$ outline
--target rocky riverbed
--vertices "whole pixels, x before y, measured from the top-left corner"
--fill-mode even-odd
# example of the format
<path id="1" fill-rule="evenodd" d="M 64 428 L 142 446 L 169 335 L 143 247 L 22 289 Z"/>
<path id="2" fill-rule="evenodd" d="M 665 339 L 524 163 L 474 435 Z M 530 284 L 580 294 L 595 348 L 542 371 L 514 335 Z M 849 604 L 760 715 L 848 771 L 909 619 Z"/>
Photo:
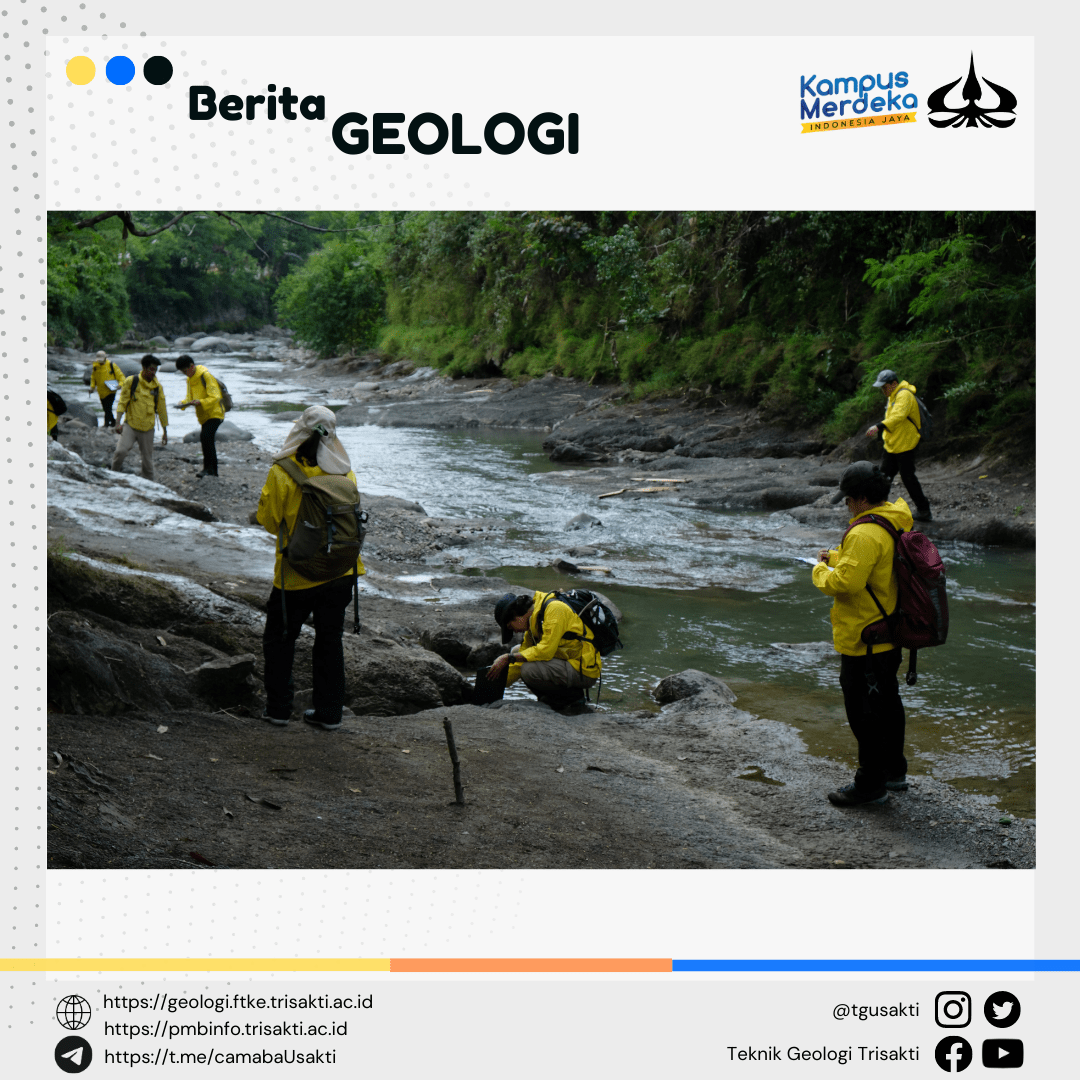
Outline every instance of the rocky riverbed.
<path id="1" fill-rule="evenodd" d="M 850 776 L 851 761 L 813 757 L 794 728 L 741 710 L 719 679 L 687 677 L 683 696 L 648 709 L 567 717 L 520 698 L 493 709 L 469 705 L 469 678 L 500 648 L 490 609 L 507 582 L 454 572 L 462 554 L 511 528 L 502 518 L 440 518 L 407 499 L 364 496 L 371 517 L 359 635 L 345 634 L 350 708 L 342 731 L 326 734 L 295 720 L 283 730 L 261 722 L 261 628 L 274 542 L 250 522 L 270 455 L 244 439 L 219 444 L 222 477 L 197 480 L 198 444 L 155 446 L 156 484 L 106 471 L 116 437 L 91 424 L 92 413 L 62 424 L 60 446 L 50 450 L 49 678 L 50 866 L 708 867 L 1033 866 L 1035 822 L 1004 815 L 993 801 L 924 776 L 882 808 L 838 811 L 823 796 Z M 604 506 L 597 496 L 699 506 L 782 511 L 803 523 L 843 527 L 834 487 L 847 460 L 867 451 L 865 438 L 828 452 L 810 433 L 780 431 L 710 396 L 635 403 L 623 388 L 595 388 L 550 376 L 515 388 L 506 380 L 446 380 L 429 371 L 368 357 L 316 362 L 283 343 L 280 377 L 344 397 L 339 424 L 541 430 L 547 451 L 566 468 L 545 478 Z M 936 517 L 925 529 L 934 538 L 1034 546 L 1034 470 L 975 455 L 929 461 L 919 469 Z M 442 719 L 451 719 L 465 769 L 466 805 L 454 804 Z M 570 532 L 548 545 L 550 562 L 589 560 L 588 535 Z M 298 647 L 297 687 L 310 688 L 310 658 Z"/>

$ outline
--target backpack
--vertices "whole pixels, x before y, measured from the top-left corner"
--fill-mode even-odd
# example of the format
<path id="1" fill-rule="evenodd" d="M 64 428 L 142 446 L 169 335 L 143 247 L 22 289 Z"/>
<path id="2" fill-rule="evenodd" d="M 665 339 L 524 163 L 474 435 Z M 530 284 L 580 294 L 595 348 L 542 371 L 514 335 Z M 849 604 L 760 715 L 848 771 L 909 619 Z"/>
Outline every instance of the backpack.
<path id="1" fill-rule="evenodd" d="M 232 411 L 234 404 L 232 397 L 223 381 L 214 376 L 220 391 L 223 410 L 225 412 Z M 202 378 L 204 390 L 207 391 L 205 374 Z"/>
<path id="2" fill-rule="evenodd" d="M 307 477 L 292 458 L 275 462 L 301 489 L 301 502 L 291 535 L 286 539 L 284 520 L 279 527 L 279 548 L 283 557 L 297 573 L 311 581 L 324 582 L 343 576 L 351 568 L 354 572 L 354 635 L 359 633 L 358 575 L 355 568 L 366 534 L 367 513 L 361 509 L 358 491 L 354 482 L 346 476 L 326 474 Z M 284 573 L 282 573 L 281 599 L 282 603 L 283 637 L 287 638 L 287 620 L 285 604 Z"/>
<path id="3" fill-rule="evenodd" d="M 591 639 L 569 631 L 562 636 L 578 640 L 589 641 L 601 656 L 607 656 L 617 648 L 623 647 L 619 635 L 617 621 L 611 609 L 604 604 L 598 595 L 588 590 L 576 589 L 567 592 L 555 591 L 543 601 L 537 620 L 537 633 L 542 637 L 543 618 L 547 607 L 553 600 L 561 601 L 573 610 L 592 634 Z"/>
<path id="4" fill-rule="evenodd" d="M 916 425 L 909 415 L 907 418 L 920 433 L 920 437 L 928 437 L 933 432 L 933 418 L 925 403 L 912 391 L 905 387 L 901 387 L 904 391 L 911 393 L 915 399 L 920 411 L 920 425 Z"/>
<path id="5" fill-rule="evenodd" d="M 303 577 L 314 582 L 328 581 L 340 576 L 355 566 L 366 534 L 367 514 L 361 510 L 358 491 L 354 482 L 346 476 L 326 474 L 307 477 L 292 458 L 275 462 L 301 489 L 301 504 L 291 536 L 284 538 L 285 524 L 281 525 L 281 552 L 292 568 Z"/>
<path id="6" fill-rule="evenodd" d="M 884 528 L 894 539 L 893 566 L 898 588 L 897 607 L 890 616 L 886 612 L 869 584 L 865 586 L 883 618 L 865 627 L 861 636 L 869 654 L 873 645 L 888 642 L 910 649 L 910 661 L 906 679 L 908 686 L 917 682 L 916 660 L 918 649 L 945 644 L 948 635 L 949 617 L 944 566 L 935 545 L 922 532 L 898 530 L 880 516 L 870 514 L 855 520 L 847 531 L 862 523 L 874 523 Z"/>
<path id="7" fill-rule="evenodd" d="M 55 391 L 51 389 L 47 389 L 47 397 L 48 401 L 52 406 L 54 414 L 59 417 L 67 412 L 67 405 L 63 398 Z"/>

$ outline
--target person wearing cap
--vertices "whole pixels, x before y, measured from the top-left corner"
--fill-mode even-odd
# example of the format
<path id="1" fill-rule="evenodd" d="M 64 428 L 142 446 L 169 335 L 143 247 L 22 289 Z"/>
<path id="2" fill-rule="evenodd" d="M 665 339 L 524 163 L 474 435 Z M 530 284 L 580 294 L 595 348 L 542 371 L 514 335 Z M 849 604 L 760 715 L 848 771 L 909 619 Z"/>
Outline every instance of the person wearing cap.
<path id="1" fill-rule="evenodd" d="M 107 355 L 104 351 L 98 351 L 91 366 L 89 394 L 97 391 L 104 413 L 104 427 L 114 427 L 112 407 L 117 393 L 124 380 L 123 372 Z"/>
<path id="2" fill-rule="evenodd" d="M 164 392 L 156 377 L 160 362 L 156 356 L 148 354 L 142 357 L 140 374 L 129 377 L 125 380 L 119 393 L 114 431 L 121 436 L 109 467 L 114 471 L 123 471 L 123 462 L 132 448 L 138 443 L 141 456 L 142 476 L 150 480 L 155 479 L 152 458 L 153 437 L 157 420 L 161 421 L 162 433 L 161 444 L 166 447 L 168 418 Z M 126 415 L 127 423 L 121 422 Z"/>
<path id="3" fill-rule="evenodd" d="M 509 686 L 520 678 L 540 701 L 555 708 L 584 707 L 586 700 L 586 691 L 595 684 L 601 673 L 601 657 L 592 644 L 592 635 L 575 612 L 552 593 L 537 591 L 532 594 L 505 593 L 495 605 L 494 617 L 501 629 L 503 645 L 509 644 L 516 633 L 524 634 L 522 643 L 496 659 L 488 673 L 488 679 L 500 678 L 509 664 L 506 680 Z"/>
<path id="4" fill-rule="evenodd" d="M 862 630 L 883 618 L 874 597 L 890 615 L 898 604 L 898 588 L 894 567 L 894 541 L 886 529 L 870 521 L 850 525 L 837 549 L 821 550 L 811 573 L 814 586 L 834 599 L 831 614 L 834 648 L 841 656 L 840 679 L 847 719 L 857 742 L 859 766 L 852 783 L 827 795 L 830 802 L 840 807 L 885 803 L 889 791 L 907 790 L 907 762 L 903 752 L 906 720 L 897 674 L 901 660 L 901 649 L 889 642 L 868 645 L 862 641 Z M 899 531 L 912 529 L 911 511 L 903 498 L 886 502 L 892 479 L 875 464 L 863 460 L 846 468 L 839 485 L 852 523 L 871 514 L 882 518 Z"/>
<path id="5" fill-rule="evenodd" d="M 915 456 L 922 432 L 922 421 L 914 385 L 900 379 L 894 371 L 886 368 L 879 373 L 873 387 L 881 390 L 888 402 L 884 419 L 867 429 L 866 436 L 875 439 L 880 429 L 883 434 L 884 450 L 881 470 L 892 482 L 898 472 L 915 505 L 914 520 L 927 522 L 932 520 L 931 508 L 915 472 Z"/>
<path id="6" fill-rule="evenodd" d="M 203 468 L 196 476 L 218 476 L 218 465 L 215 440 L 217 429 L 224 420 L 224 410 L 219 383 L 204 365 L 197 365 L 189 355 L 183 355 L 176 360 L 176 370 L 187 377 L 186 397 L 177 406 L 182 410 L 194 404 L 196 409 L 196 418 L 200 425 L 200 440 L 203 457 Z"/>
<path id="7" fill-rule="evenodd" d="M 312 618 L 315 634 L 312 652 L 313 708 L 304 712 L 303 721 L 329 732 L 340 728 L 345 694 L 344 652 L 342 638 L 345 614 L 358 576 L 366 572 L 359 556 L 354 566 L 334 580 L 314 581 L 302 577 L 283 557 L 279 543 L 274 572 L 274 586 L 267 604 L 267 617 L 263 637 L 265 708 L 262 718 L 277 726 L 287 726 L 292 712 L 294 693 L 292 674 L 296 641 L 308 616 Z M 347 452 L 336 435 L 336 419 L 331 409 L 312 405 L 295 422 L 267 475 L 256 515 L 258 523 L 276 538 L 283 532 L 291 537 L 301 505 L 301 488 L 279 462 L 293 463 L 307 477 L 326 475 L 347 477 L 355 486 L 356 478 Z"/>

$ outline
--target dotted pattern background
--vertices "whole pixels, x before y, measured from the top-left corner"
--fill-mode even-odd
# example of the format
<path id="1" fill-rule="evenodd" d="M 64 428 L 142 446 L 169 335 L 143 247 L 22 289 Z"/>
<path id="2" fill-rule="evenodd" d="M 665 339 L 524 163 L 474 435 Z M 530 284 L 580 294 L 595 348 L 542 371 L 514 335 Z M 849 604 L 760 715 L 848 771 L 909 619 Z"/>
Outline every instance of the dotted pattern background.
<path id="1" fill-rule="evenodd" d="M 386 873 L 170 874 L 53 873 L 49 883 L 50 929 L 46 933 L 44 854 L 44 623 L 42 615 L 44 528 L 44 441 L 38 415 L 44 380 L 44 214 L 53 206 L 154 208 L 172 206 L 326 208 L 354 205 L 384 208 L 539 206 L 559 208 L 558 190 L 573 191 L 571 158 L 560 154 L 539 186 L 526 152 L 502 161 L 497 183 L 480 174 L 491 156 L 465 170 L 459 157 L 346 158 L 302 124 L 215 123 L 212 152 L 179 164 L 183 133 L 172 118 L 186 109 L 181 90 L 195 65 L 199 39 L 186 39 L 179 59 L 173 36 L 203 29 L 250 34 L 250 18 L 210 19 L 212 5 L 191 4 L 156 12 L 150 29 L 143 5 L 0 0 L 8 182 L 0 212 L 0 374 L 8 516 L 6 593 L 12 610 L 3 632 L 10 664 L 3 735 L 0 854 L 11 929 L 2 942 L 7 956 L 208 954 L 355 955 L 511 955 L 507 942 L 549 941 L 550 926 L 566 927 L 565 953 L 584 955 L 597 945 L 596 921 L 575 922 L 559 875 Z M 601 147 L 621 183 L 650 167 L 648 205 L 750 205 L 763 199 L 738 197 L 739 171 L 719 133 L 699 128 L 694 138 L 716 140 L 709 169 L 671 169 L 669 157 L 656 155 L 658 129 L 642 123 L 643 141 L 602 143 L 606 133 L 583 128 L 583 144 Z M 63 82 L 64 36 L 101 53 L 98 76 L 71 108 L 121 122 L 127 115 L 156 126 L 130 159 L 48 146 L 45 124 L 69 124 L 57 93 Z M 674 909 L 656 875 L 635 875 L 633 890 L 642 902 L 627 912 L 628 878 L 589 892 L 595 908 L 608 907 L 613 928 L 643 921 L 660 940 L 666 919 L 703 926 L 719 917 L 720 886 L 678 883 L 685 901 Z M 953 171 L 945 154 L 930 206 L 946 205 L 955 182 L 963 204 L 1030 205 L 1030 141 L 982 171 L 969 159 Z M 8 1034 L 37 1033 L 52 1046 L 53 985 L 38 975 L 8 974 L 2 997 Z M 177 70 L 171 88 L 150 88 L 138 78 L 127 88 L 107 85 L 103 58 L 124 40 L 133 58 L 151 50 L 173 56 Z M 544 72 L 553 87 L 582 79 L 582 53 L 548 44 Z M 1010 882 L 995 878 L 995 896 L 1010 912 L 1010 925 L 1031 926 L 1032 896 Z M 232 72 L 240 48 L 262 49 L 239 37 L 207 81 L 226 93 L 249 90 Z M 302 897 L 332 889 L 348 900 L 335 921 L 305 916 Z M 636 205 L 605 177 L 600 193 L 560 205 Z M 764 85 L 756 97 L 761 118 L 789 109 L 789 94 Z M 41 1065 L 20 1036 L 8 1056 L 20 1075 L 37 1075 Z M 296 11 L 270 2 L 262 8 L 269 32 L 285 33 Z M 807 149 L 808 160 L 838 175 L 836 149 L 820 139 Z M 626 65 L 613 81 L 596 66 L 597 96 L 616 97 L 628 84 Z M 460 13 L 434 9 L 424 28 L 460 33 Z M 910 921 L 904 894 L 919 895 L 927 876 L 905 883 L 894 873 L 888 883 Z M 404 56 L 385 97 L 395 110 L 411 65 Z M 860 193 L 867 206 L 894 205 L 898 192 Z M 606 33 L 609 27 L 580 11 L 575 29 Z M 343 30 L 338 16 L 311 12 L 326 34 Z M 48 190 L 45 174 L 48 155 L 55 155 L 61 183 Z M 850 188 L 837 187 L 836 209 L 856 205 Z M 941 56 L 973 43 L 966 37 L 939 44 Z M 733 31 L 735 14 L 725 13 L 713 32 Z M 669 104 L 694 87 L 666 86 Z M 968 33 L 961 18 L 950 28 L 940 15 L 938 29 Z M 501 71 L 507 62 L 493 46 L 490 64 Z M 1002 928 L 986 928 L 1003 955 Z M 487 113 L 441 102 L 436 110 Z M 341 99 L 341 110 L 364 107 L 361 91 L 355 103 Z M 366 55 L 378 55 L 382 42 L 365 41 Z M 580 45 L 585 57 L 595 57 L 595 43 Z M 511 25 L 503 12 L 499 28 L 531 31 Z M 857 153 L 865 176 L 867 143 Z M 355 66 L 358 79 L 366 67 L 362 53 Z M 968 911 L 984 910 L 973 895 Z M 252 152 L 255 133 L 266 144 Z M 806 205 L 827 206 L 806 194 Z M 88 147 L 88 124 L 78 137 Z"/>

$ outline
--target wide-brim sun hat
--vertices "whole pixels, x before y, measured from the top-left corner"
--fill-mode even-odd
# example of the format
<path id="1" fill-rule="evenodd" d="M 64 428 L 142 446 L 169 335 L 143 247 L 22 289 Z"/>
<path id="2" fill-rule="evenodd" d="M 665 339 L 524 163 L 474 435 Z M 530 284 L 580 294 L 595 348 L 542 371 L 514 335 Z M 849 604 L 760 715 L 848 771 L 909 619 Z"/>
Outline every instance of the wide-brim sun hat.
<path id="1" fill-rule="evenodd" d="M 311 406 L 305 410 L 293 426 L 286 438 L 281 451 L 274 455 L 275 461 L 292 457 L 309 438 L 317 432 L 320 436 L 317 454 L 317 463 L 324 473 L 335 475 L 347 475 L 352 468 L 349 456 L 336 434 L 336 417 L 332 410 L 321 406 Z"/>

